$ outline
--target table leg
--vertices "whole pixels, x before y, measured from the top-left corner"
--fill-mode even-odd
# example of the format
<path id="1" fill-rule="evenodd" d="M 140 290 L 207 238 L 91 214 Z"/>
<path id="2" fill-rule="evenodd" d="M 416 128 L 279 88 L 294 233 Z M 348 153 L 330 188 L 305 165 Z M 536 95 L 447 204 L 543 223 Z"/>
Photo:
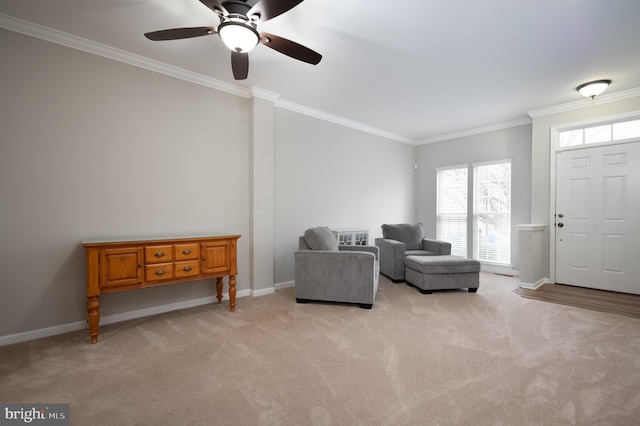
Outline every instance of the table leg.
<path id="1" fill-rule="evenodd" d="M 236 298 L 236 281 L 235 276 L 231 275 L 233 276 L 229 276 L 229 291 L 230 307 L 230 311 L 234 313 L 236 302 L 235 304 Z"/>
<path id="2" fill-rule="evenodd" d="M 87 309 L 88 317 L 87 321 L 89 325 L 89 334 L 92 344 L 97 342 L 98 338 L 99 330 L 99 324 L 100 314 L 99 309 L 100 305 L 99 296 L 92 296 L 88 297 L 87 304 Z"/>
<path id="3" fill-rule="evenodd" d="M 222 300 L 223 281 L 222 277 L 218 277 L 217 279 L 216 277 L 216 284 L 217 296 L 218 304 L 220 304 Z"/>

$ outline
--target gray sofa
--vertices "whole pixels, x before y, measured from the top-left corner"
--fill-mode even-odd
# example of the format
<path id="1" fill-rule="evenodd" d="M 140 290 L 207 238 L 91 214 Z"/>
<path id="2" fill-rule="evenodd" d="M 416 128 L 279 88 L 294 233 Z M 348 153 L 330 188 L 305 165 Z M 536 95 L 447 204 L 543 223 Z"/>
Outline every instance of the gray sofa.
<path id="1" fill-rule="evenodd" d="M 379 270 L 378 254 L 380 250 L 375 246 L 339 246 L 335 237 L 328 227 L 318 227 L 306 230 L 304 236 L 299 238 L 299 249 L 295 253 L 295 295 L 297 303 L 306 303 L 312 301 L 320 301 L 356 304 L 363 308 L 372 309 L 378 288 Z"/>
<path id="2" fill-rule="evenodd" d="M 382 238 L 375 238 L 375 245 L 379 248 L 380 258 L 380 272 L 388 277 L 396 283 L 405 281 L 405 256 L 424 256 L 447 255 L 451 255 L 451 244 L 443 241 L 426 238 L 422 223 L 416 224 L 382 224 Z"/>

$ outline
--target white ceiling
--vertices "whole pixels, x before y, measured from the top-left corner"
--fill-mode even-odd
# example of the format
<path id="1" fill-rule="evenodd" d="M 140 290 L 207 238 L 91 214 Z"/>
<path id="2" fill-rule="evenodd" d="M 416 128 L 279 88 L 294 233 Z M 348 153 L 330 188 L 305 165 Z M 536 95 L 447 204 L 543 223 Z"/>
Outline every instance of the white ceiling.
<path id="1" fill-rule="evenodd" d="M 258 29 L 291 39 L 321 53 L 324 59 L 316 66 L 297 61 L 259 44 L 250 54 L 249 78 L 243 81 L 234 81 L 231 70 L 230 54 L 217 35 L 184 40 L 153 42 L 142 36 L 145 32 L 178 27 L 218 25 L 217 16 L 197 0 L 0 0 L 0 13 L 131 53 L 230 84 L 261 89 L 278 94 L 280 100 L 335 116 L 397 136 L 398 140 L 419 143 L 474 129 L 518 123 L 528 120 L 526 112 L 581 100 L 574 87 L 586 81 L 606 78 L 614 80 L 607 93 L 626 91 L 640 87 L 640 0 L 634 0 L 398 0 L 385 2 L 369 0 L 306 0 L 288 12 L 260 25 Z"/>

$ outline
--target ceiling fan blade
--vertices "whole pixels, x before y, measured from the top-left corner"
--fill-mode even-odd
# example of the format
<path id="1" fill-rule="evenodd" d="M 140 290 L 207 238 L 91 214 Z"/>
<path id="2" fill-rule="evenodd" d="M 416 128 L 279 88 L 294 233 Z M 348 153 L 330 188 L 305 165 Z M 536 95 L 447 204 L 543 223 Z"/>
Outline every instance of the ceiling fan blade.
<path id="1" fill-rule="evenodd" d="M 264 32 L 260 32 L 261 38 L 260 43 L 292 58 L 315 65 L 319 63 L 322 57 L 322 55 L 304 46 L 290 40 L 271 34 Z"/>
<path id="2" fill-rule="evenodd" d="M 232 50 L 231 55 L 231 62 L 233 74 L 236 80 L 242 80 L 246 79 L 248 75 L 249 63 L 248 53 L 240 53 Z"/>
<path id="3" fill-rule="evenodd" d="M 252 15 L 259 14 L 260 16 L 259 22 L 264 22 L 290 10 L 303 1 L 304 0 L 261 0 L 251 8 L 247 14 L 250 18 Z"/>
<path id="4" fill-rule="evenodd" d="M 169 29 L 145 33 L 145 37 L 153 41 L 170 40 L 189 38 L 209 35 L 218 33 L 216 27 L 189 27 L 187 28 L 181 28 Z"/>
<path id="5" fill-rule="evenodd" d="M 199 1 L 210 9 L 215 13 L 216 13 L 217 15 L 219 10 L 224 16 L 228 15 L 228 12 L 221 2 L 217 0 L 201 0 Z"/>

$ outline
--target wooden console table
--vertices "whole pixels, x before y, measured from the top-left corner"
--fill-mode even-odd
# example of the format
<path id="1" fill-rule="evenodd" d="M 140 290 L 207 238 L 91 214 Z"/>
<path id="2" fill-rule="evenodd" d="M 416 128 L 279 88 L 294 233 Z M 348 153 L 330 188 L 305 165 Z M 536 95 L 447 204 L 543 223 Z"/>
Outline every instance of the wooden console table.
<path id="1" fill-rule="evenodd" d="M 237 240 L 240 235 L 226 235 L 222 236 L 204 236 L 168 239 L 101 241 L 83 241 L 82 245 L 86 250 L 87 274 L 86 290 L 89 333 L 92 344 L 98 341 L 100 312 L 100 294 L 116 292 L 204 279 L 216 278 L 216 284 L 218 304 L 222 299 L 223 277 L 228 276 L 230 307 L 231 312 L 235 310 L 237 263 Z"/>

